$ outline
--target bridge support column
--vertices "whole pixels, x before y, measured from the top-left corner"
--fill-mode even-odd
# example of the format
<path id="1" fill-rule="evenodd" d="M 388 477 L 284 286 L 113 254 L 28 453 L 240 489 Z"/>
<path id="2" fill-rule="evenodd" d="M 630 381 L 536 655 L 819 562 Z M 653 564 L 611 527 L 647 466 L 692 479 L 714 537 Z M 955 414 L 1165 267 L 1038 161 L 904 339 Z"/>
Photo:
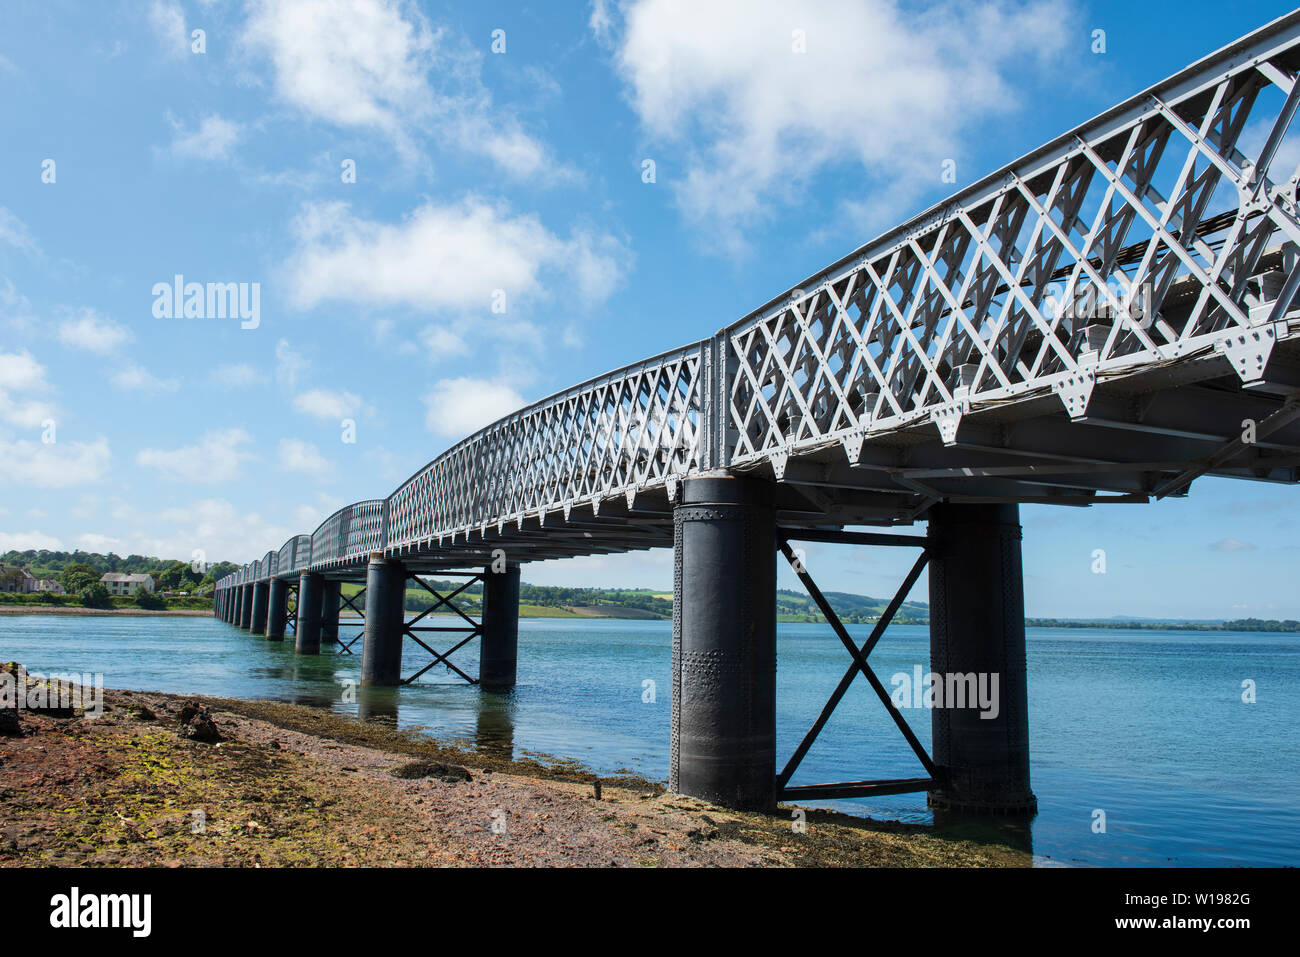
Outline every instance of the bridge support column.
<path id="1" fill-rule="evenodd" d="M 268 595 L 268 613 L 266 629 L 266 636 L 268 640 L 281 641 L 284 637 L 286 628 L 288 583 L 282 579 L 276 578 L 270 581 Z"/>
<path id="2" fill-rule="evenodd" d="M 238 627 L 240 619 L 240 614 L 242 606 L 242 586 L 234 586 L 231 590 L 230 598 L 229 621 L 232 625 Z"/>
<path id="3" fill-rule="evenodd" d="M 943 785 L 928 794 L 931 807 L 997 813 L 1034 813 L 1037 803 L 1030 787 L 1030 774 L 1021 534 L 1016 504 L 940 504 L 931 508 L 928 526 L 931 670 L 947 683 L 948 676 L 975 675 L 976 689 L 986 689 L 996 712 L 977 703 L 958 708 L 945 698 L 944 706 L 932 709 L 933 758 Z"/>
<path id="4" fill-rule="evenodd" d="M 404 603 L 405 599 L 406 569 L 400 562 L 386 561 L 381 552 L 372 552 L 367 569 L 364 630 L 361 672 L 361 685 L 397 685 L 401 683 L 401 667 L 405 617 Z"/>
<path id="5" fill-rule="evenodd" d="M 321 597 L 321 629 L 320 644 L 325 645 L 334 645 L 338 643 L 341 585 L 339 581 L 328 580 L 324 582 Z"/>
<path id="6" fill-rule="evenodd" d="M 253 583 L 248 583 L 243 586 L 243 595 L 241 601 L 241 614 L 240 627 L 246 630 L 251 628 L 252 611 L 254 587 Z"/>
<path id="7" fill-rule="evenodd" d="M 251 632 L 256 635 L 262 635 L 266 633 L 269 586 L 267 582 L 258 582 L 253 585 L 253 599 L 251 609 Z"/>
<path id="8" fill-rule="evenodd" d="M 683 481 L 675 511 L 675 582 L 670 789 L 737 809 L 768 809 L 775 805 L 776 541 L 772 485 L 764 480 L 718 472 Z"/>
<path id="9" fill-rule="evenodd" d="M 480 663 L 479 684 L 485 691 L 504 691 L 514 687 L 516 681 L 517 661 L 518 609 L 520 585 L 520 565 L 509 563 L 504 571 L 494 572 L 490 566 L 483 576 L 482 629 L 480 637 Z"/>
<path id="10" fill-rule="evenodd" d="M 295 637 L 295 652 L 302 654 L 319 654 L 321 628 L 321 595 L 324 585 L 324 577 L 318 573 L 304 572 L 300 575 L 297 605 L 297 619 Z"/>

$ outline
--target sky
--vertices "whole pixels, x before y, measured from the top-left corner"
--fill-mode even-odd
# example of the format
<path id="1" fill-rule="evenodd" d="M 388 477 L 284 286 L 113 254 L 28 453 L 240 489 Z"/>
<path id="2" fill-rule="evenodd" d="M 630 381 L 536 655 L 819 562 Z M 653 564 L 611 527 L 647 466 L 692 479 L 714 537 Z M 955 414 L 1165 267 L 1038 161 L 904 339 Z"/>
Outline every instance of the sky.
<path id="1" fill-rule="evenodd" d="M 50 548 L 245 562 L 353 501 L 384 496 L 450 445 L 503 414 L 592 376 L 707 336 L 903 219 L 1288 10 L 1286 3 L 886 2 L 879 0 L 443 3 L 390 0 L 11 0 L 0 9 L 0 550 Z M 1293 574 L 1300 491 L 1203 478 L 1185 500 L 1080 509 L 1022 507 L 1027 613 L 1063 617 L 1300 617 Z M 528 565 L 523 579 L 538 584 L 669 588 L 670 550 Z M 807 564 L 823 588 L 889 596 L 911 562 L 897 550 L 812 546 Z M 241 284 L 241 315 L 193 317 L 165 300 L 178 281 Z M 1106 573 L 1094 573 L 1096 549 L 1106 552 Z"/>

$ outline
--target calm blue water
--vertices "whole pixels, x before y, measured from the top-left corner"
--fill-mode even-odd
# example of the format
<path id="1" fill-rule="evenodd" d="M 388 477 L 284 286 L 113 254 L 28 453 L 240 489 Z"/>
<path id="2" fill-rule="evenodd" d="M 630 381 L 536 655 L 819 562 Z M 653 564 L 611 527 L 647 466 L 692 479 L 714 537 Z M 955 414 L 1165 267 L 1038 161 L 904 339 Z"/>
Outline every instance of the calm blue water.
<path id="1" fill-rule="evenodd" d="M 1300 865 L 1300 756 L 1294 737 L 1300 706 L 1300 638 L 1290 635 L 1035 629 L 1028 642 L 1033 784 L 1041 809 L 1031 825 L 1032 851 L 1042 864 L 1161 865 Z M 490 695 L 466 686 L 440 666 L 402 689 L 357 689 L 358 702 L 343 702 L 343 682 L 359 679 L 360 658 L 330 650 L 318 657 L 295 657 L 291 641 L 271 644 L 211 618 L 0 617 L 0 660 L 19 660 L 33 671 L 103 672 L 106 687 L 270 699 L 321 706 L 412 727 L 471 747 L 577 759 L 599 773 L 631 772 L 666 781 L 669 756 L 671 622 L 526 620 L 520 622 L 519 687 L 510 695 Z M 857 680 L 791 783 L 920 776 L 924 771 L 862 679 Z M 824 625 L 784 624 L 779 627 L 778 726 L 780 759 L 791 753 L 849 663 L 844 649 Z M 882 681 L 929 660 L 925 627 L 892 627 L 870 659 Z M 923 795 L 900 795 L 869 801 L 831 802 L 831 806 L 874 817 L 931 823 Z M 929 711 L 911 710 L 908 721 L 928 749 L 930 736 Z M 408 640 L 404 655 L 408 674 L 428 660 L 428 654 Z M 477 647 L 472 644 L 452 658 L 471 675 L 477 671 Z M 1258 703 L 1241 703 L 1241 681 L 1249 677 L 1258 685 Z M 1106 811 L 1107 833 L 1092 833 L 1093 809 Z M 655 682 L 654 702 L 643 701 L 645 680 Z M 849 626 L 861 642 L 869 626 Z M 358 630 L 344 626 L 345 641 Z"/>

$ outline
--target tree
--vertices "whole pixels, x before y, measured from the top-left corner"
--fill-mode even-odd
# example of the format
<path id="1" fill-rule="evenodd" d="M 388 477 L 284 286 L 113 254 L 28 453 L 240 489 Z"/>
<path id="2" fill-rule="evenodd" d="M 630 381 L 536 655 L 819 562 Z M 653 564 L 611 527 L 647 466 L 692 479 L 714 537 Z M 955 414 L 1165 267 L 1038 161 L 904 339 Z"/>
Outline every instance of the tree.
<path id="1" fill-rule="evenodd" d="M 101 575 L 96 569 L 88 564 L 80 562 L 74 562 L 65 567 L 60 577 L 61 582 L 68 593 L 75 593 L 79 592 L 88 585 L 99 582 Z"/>
<path id="2" fill-rule="evenodd" d="M 177 561 L 172 563 L 157 576 L 158 583 L 164 590 L 175 590 L 181 586 L 189 569 L 188 563 Z"/>
<path id="3" fill-rule="evenodd" d="M 133 594 L 133 598 L 138 607 L 145 609 L 154 610 L 166 608 L 166 601 L 160 596 L 147 590 L 141 585 L 136 588 Z"/>
<path id="4" fill-rule="evenodd" d="M 79 589 L 76 594 L 76 601 L 78 605 L 89 608 L 112 608 L 112 603 L 107 588 L 97 581 Z"/>

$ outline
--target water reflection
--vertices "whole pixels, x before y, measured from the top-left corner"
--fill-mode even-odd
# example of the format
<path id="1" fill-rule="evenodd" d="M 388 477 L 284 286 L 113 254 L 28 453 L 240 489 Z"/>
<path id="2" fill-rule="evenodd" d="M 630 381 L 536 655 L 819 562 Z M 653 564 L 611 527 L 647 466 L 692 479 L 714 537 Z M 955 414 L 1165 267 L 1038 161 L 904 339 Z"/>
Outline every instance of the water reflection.
<path id="1" fill-rule="evenodd" d="M 482 691 L 479 696 L 474 743 L 476 750 L 483 754 L 510 760 L 514 758 L 514 702 L 512 693 L 497 693 Z"/>
<path id="2" fill-rule="evenodd" d="M 375 723 L 394 728 L 398 726 L 400 688 L 364 686 L 358 686 L 356 690 L 358 711 L 357 715 L 361 720 Z"/>
<path id="3" fill-rule="evenodd" d="M 963 812 L 935 808 L 933 812 L 934 832 L 948 838 L 986 844 L 998 844 L 1032 855 L 1033 847 L 1031 828 L 1031 817 L 1025 815 L 1009 816 Z M 1025 866 L 1030 866 L 1027 858 Z"/>

